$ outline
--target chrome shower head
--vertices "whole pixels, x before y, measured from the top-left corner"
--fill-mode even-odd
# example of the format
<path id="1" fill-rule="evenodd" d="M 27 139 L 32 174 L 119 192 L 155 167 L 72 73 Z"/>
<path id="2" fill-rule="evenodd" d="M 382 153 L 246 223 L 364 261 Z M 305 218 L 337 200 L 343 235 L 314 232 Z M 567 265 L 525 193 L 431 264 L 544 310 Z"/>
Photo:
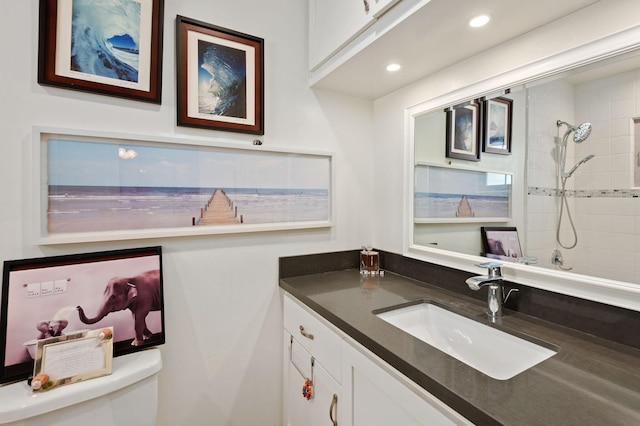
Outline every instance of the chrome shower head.
<path id="1" fill-rule="evenodd" d="M 592 128 L 591 123 L 587 122 L 582 123 L 578 126 L 574 126 L 566 122 L 557 119 L 557 126 L 559 127 L 563 125 L 567 125 L 567 130 L 563 138 L 565 142 L 568 135 L 572 132 L 574 132 L 573 139 L 574 143 L 581 143 L 589 137 Z"/>
<path id="2" fill-rule="evenodd" d="M 574 130 L 574 134 L 573 139 L 575 143 L 580 143 L 587 139 L 589 136 L 591 132 L 592 126 L 591 128 L 591 123 L 587 122 L 581 124 Z"/>

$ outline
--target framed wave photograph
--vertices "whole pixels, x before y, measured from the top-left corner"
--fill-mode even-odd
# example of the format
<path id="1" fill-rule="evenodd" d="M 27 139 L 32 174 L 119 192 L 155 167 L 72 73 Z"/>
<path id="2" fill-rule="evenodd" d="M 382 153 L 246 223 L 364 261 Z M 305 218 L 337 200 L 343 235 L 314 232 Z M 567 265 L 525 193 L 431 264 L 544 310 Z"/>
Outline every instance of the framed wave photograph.
<path id="1" fill-rule="evenodd" d="M 472 102 L 451 107 L 446 110 L 446 157 L 472 161 L 480 161 L 480 117 L 482 112 L 479 103 Z"/>
<path id="2" fill-rule="evenodd" d="M 184 17 L 179 15 L 176 19 L 177 102 L 177 125 L 262 135 L 264 130 L 264 39 Z"/>
<path id="3" fill-rule="evenodd" d="M 506 98 L 499 97 L 483 101 L 483 132 L 482 136 L 484 152 L 500 154 L 511 154 L 512 118 L 512 107 L 513 101 Z"/>
<path id="4" fill-rule="evenodd" d="M 165 343 L 162 250 L 160 246 L 147 247 L 4 261 L 0 315 L 0 383 L 26 379 L 33 371 L 39 342 L 45 339 L 62 336 L 70 336 L 90 330 L 113 327 L 113 355 L 118 356 L 134 352 Z"/>
<path id="5" fill-rule="evenodd" d="M 38 80 L 39 84 L 100 94 L 153 103 L 161 103 L 163 23 L 164 15 L 164 0 L 39 0 L 39 23 Z"/>

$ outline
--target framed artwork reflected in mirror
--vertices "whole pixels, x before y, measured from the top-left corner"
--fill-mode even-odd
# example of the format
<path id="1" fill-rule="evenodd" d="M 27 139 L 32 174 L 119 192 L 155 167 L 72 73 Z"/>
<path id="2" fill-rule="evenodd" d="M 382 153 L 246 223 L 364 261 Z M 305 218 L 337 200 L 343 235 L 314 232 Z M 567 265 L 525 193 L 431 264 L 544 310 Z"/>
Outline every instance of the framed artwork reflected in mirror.
<path id="1" fill-rule="evenodd" d="M 472 161 L 480 161 L 480 135 L 479 128 L 481 109 L 479 104 L 473 102 L 452 107 L 446 110 L 446 157 Z"/>
<path id="2" fill-rule="evenodd" d="M 498 97 L 499 98 L 490 99 L 483 102 L 483 128 L 482 133 L 483 151 L 488 153 L 503 154 L 511 154 L 512 117 L 512 105 L 513 101 L 509 99 Z"/>

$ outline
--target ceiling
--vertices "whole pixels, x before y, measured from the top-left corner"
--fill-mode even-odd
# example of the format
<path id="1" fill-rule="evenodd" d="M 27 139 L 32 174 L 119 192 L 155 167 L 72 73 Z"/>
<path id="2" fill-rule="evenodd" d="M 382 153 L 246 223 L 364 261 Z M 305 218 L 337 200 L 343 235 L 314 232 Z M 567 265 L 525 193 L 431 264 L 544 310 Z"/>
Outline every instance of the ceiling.
<path id="1" fill-rule="evenodd" d="M 376 99 L 419 79 L 563 17 L 598 1 L 597 0 L 433 0 L 396 27 L 384 34 L 320 80 L 314 83 L 313 87 L 370 99 Z M 483 28 L 470 28 L 467 23 L 471 17 L 482 13 L 491 15 L 491 22 Z M 391 62 L 402 64 L 402 69 L 395 73 L 388 73 L 385 68 Z"/>

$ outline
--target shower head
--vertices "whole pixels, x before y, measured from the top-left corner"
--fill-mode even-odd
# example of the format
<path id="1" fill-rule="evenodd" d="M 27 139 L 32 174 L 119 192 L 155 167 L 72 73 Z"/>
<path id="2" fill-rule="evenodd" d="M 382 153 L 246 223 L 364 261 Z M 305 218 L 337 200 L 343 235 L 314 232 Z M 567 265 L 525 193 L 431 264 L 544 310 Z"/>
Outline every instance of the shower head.
<path id="1" fill-rule="evenodd" d="M 581 160 L 575 165 L 573 167 L 569 172 L 563 173 L 562 174 L 562 178 L 567 178 L 571 177 L 573 173 L 577 170 L 577 168 L 591 159 L 596 155 L 592 154 L 591 154 Z"/>
<path id="2" fill-rule="evenodd" d="M 575 143 L 580 143 L 587 139 L 589 136 L 591 132 L 592 126 L 591 128 L 591 123 L 587 122 L 581 124 L 574 130 L 574 134 L 573 139 Z"/>
<path id="3" fill-rule="evenodd" d="M 567 130 L 563 138 L 565 142 L 568 135 L 572 132 L 574 132 L 573 139 L 574 143 L 581 143 L 589 137 L 592 128 L 591 123 L 587 122 L 582 123 L 578 126 L 574 126 L 566 122 L 557 119 L 557 126 L 559 127 L 563 125 L 567 125 Z"/>

